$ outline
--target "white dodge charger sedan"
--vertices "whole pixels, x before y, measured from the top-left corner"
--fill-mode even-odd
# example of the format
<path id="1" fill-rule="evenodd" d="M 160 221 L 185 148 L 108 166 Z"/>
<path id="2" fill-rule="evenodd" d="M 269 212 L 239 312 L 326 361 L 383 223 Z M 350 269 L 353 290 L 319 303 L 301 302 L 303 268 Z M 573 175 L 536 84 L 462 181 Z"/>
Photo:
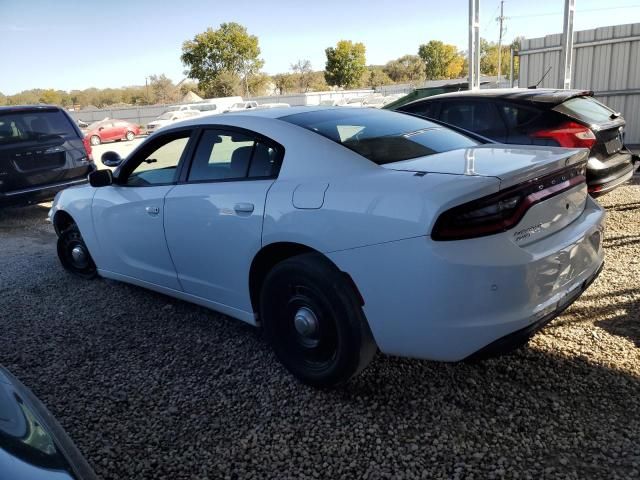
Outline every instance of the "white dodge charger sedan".
<path id="1" fill-rule="evenodd" d="M 102 160 L 117 170 L 99 170 L 90 174 L 90 185 L 65 190 L 56 197 L 49 215 L 59 236 L 58 253 L 64 268 L 84 277 L 100 276 L 135 284 L 219 311 L 262 328 L 280 361 L 301 381 L 318 386 L 337 385 L 364 369 L 378 349 L 386 354 L 450 361 L 501 353 L 520 345 L 579 296 L 602 269 L 603 210 L 587 194 L 585 180 L 586 150 L 489 144 L 427 120 L 399 113 L 370 109 L 294 107 L 199 118 L 175 124 L 145 141 L 123 161 L 111 151 Z"/>

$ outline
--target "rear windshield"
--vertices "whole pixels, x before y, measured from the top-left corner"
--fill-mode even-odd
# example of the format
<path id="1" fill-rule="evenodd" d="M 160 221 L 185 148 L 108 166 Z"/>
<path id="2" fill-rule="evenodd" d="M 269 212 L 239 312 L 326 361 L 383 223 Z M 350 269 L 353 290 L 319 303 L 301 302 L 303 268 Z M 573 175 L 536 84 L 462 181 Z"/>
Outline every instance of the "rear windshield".
<path id="1" fill-rule="evenodd" d="M 587 122 L 592 123 L 603 123 L 612 120 L 611 116 L 613 111 L 591 97 L 576 97 L 563 102 L 561 105 L 570 115 Z"/>
<path id="2" fill-rule="evenodd" d="M 279 119 L 298 125 L 328 138 L 352 150 L 379 165 L 411 159 L 457 149 L 466 148 L 478 145 L 477 141 L 456 132 L 423 119 L 399 113 L 375 109 L 359 110 L 339 109 L 322 110 L 285 116 Z"/>
<path id="3" fill-rule="evenodd" d="M 38 140 L 55 135 L 66 137 L 72 136 L 77 137 L 78 135 L 71 122 L 63 112 L 59 111 L 38 111 L 36 112 L 14 112 L 0 115 L 0 145 L 4 145 L 29 141 Z"/>

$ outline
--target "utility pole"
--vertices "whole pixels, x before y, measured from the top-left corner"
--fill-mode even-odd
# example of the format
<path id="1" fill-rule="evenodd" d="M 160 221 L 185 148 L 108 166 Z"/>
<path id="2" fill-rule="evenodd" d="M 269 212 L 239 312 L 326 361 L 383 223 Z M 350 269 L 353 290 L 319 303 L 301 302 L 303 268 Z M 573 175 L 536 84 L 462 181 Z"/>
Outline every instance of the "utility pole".
<path id="1" fill-rule="evenodd" d="M 468 64 L 468 90 L 475 90 L 480 88 L 480 31 L 479 8 L 480 0 L 469 0 L 469 41 Z"/>
<path id="2" fill-rule="evenodd" d="M 563 28 L 561 65 L 560 78 L 560 86 L 564 89 L 571 89 L 572 66 L 573 44 L 573 24 L 575 9 L 575 0 L 565 0 Z"/>
<path id="3" fill-rule="evenodd" d="M 505 19 L 503 10 L 504 4 L 504 0 L 501 0 L 500 9 L 500 16 L 496 19 L 499 23 L 499 29 L 498 56 L 498 72 L 497 77 L 498 87 L 500 87 L 501 75 L 502 52 L 501 47 L 502 47 L 503 29 L 503 23 Z"/>

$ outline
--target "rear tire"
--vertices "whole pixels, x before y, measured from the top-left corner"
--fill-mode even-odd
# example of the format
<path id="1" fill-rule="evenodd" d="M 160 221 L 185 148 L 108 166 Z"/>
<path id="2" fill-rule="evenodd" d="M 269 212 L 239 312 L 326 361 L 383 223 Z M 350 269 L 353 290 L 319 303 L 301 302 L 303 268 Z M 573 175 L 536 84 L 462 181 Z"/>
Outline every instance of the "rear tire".
<path id="1" fill-rule="evenodd" d="M 260 313 L 265 335 L 282 364 L 303 383 L 317 387 L 333 387 L 344 383 L 364 369 L 374 357 L 377 347 L 352 286 L 345 281 L 344 274 L 319 254 L 303 254 L 283 261 L 275 266 L 266 277 L 260 297 Z"/>
<path id="2" fill-rule="evenodd" d="M 97 268 L 83 240 L 77 225 L 74 223 L 60 233 L 57 243 L 57 250 L 58 256 L 64 268 L 74 274 L 86 279 L 90 279 L 97 276 Z"/>
<path id="3" fill-rule="evenodd" d="M 135 136 L 134 132 L 130 131 L 127 131 L 126 135 L 126 139 L 127 141 L 131 141 L 134 140 Z"/>
<path id="4" fill-rule="evenodd" d="M 96 146 L 101 144 L 101 140 L 99 136 L 95 135 L 94 135 L 90 137 L 90 142 L 92 146 Z"/>

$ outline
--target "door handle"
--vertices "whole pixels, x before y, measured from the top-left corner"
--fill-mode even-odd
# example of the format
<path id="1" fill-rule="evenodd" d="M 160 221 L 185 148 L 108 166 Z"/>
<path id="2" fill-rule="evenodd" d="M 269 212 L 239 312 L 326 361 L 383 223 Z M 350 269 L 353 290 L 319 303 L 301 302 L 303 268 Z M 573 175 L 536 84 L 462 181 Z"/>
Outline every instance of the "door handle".
<path id="1" fill-rule="evenodd" d="M 238 213 L 250 213 L 254 211 L 254 204 L 250 203 L 238 203 L 234 206 L 234 210 Z"/>
<path id="2" fill-rule="evenodd" d="M 154 216 L 158 215 L 160 211 L 159 207 L 149 206 L 148 205 L 145 209 L 145 210 L 149 215 Z"/>

